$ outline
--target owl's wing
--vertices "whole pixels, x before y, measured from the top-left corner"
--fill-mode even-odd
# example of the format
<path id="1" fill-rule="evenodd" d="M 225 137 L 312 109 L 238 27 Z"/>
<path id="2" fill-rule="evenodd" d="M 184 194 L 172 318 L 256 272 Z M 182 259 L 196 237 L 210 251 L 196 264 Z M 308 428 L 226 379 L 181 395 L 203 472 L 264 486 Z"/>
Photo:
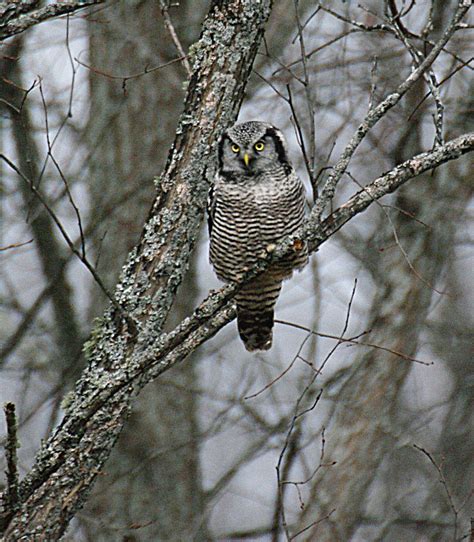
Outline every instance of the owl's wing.
<path id="1" fill-rule="evenodd" d="M 214 214 L 215 210 L 216 203 L 215 200 L 215 190 L 214 186 L 211 186 L 208 193 L 207 207 L 208 221 L 208 226 L 209 236 L 211 235 L 212 231 Z"/>

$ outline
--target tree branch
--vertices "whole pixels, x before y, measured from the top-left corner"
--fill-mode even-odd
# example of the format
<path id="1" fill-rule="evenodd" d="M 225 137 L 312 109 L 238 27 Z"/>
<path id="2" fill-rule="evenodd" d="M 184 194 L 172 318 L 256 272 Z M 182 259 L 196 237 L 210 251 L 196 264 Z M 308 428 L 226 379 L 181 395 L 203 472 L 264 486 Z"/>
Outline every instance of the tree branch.
<path id="1" fill-rule="evenodd" d="M 4 410 L 7 428 L 7 436 L 5 448 L 6 453 L 7 467 L 6 475 L 7 479 L 7 488 L 2 498 L 4 509 L 12 514 L 17 510 L 19 503 L 19 496 L 18 491 L 19 483 L 17 459 L 17 448 L 19 447 L 17 439 L 17 423 L 14 403 L 9 402 L 4 404 Z"/>
<path id="2" fill-rule="evenodd" d="M 312 213 L 319 219 L 322 215 L 326 207 L 333 197 L 337 186 L 355 152 L 369 131 L 390 109 L 394 107 L 425 73 L 433 63 L 457 29 L 460 22 L 471 6 L 471 0 L 459 0 L 458 5 L 448 26 L 441 37 L 427 56 L 398 87 L 395 91 L 391 93 L 375 107 L 370 110 L 343 151 L 340 158 L 334 167 L 325 184 L 320 197 Z"/>
<path id="3" fill-rule="evenodd" d="M 139 375 L 142 355 L 158 338 L 175 296 L 176 291 L 184 276 L 203 216 L 208 188 L 215 171 L 215 145 L 224 130 L 234 122 L 244 95 L 244 91 L 271 7 L 271 0 L 265 0 L 257 4 L 237 0 L 232 2 L 213 1 L 199 41 L 190 50 L 190 59 L 193 69 L 184 108 L 165 170 L 158 184 L 160 191 L 154 203 L 139 244 L 130 255 L 114 297 L 130 316 L 127 320 L 113 306 L 105 315 L 101 324 L 85 348 L 91 365 L 77 384 L 74 398 L 62 423 L 38 455 L 34 467 L 20 487 L 21 508 L 11 519 L 5 535 L 16 540 L 22 537 L 55 540 L 62 535 L 71 519 L 86 497 L 96 476 L 114 445 L 128 413 L 130 403 L 144 384 L 143 378 L 138 385 L 125 383 L 129 374 Z M 130 319 L 136 321 L 136 326 L 128 326 Z"/>
<path id="4" fill-rule="evenodd" d="M 0 41 L 20 33 L 39 23 L 67 14 L 70 14 L 86 7 L 103 3 L 105 0 L 65 0 L 36 9 L 39 3 L 38 0 L 25 0 L 13 3 L 12 1 L 0 2 Z"/>
<path id="5" fill-rule="evenodd" d="M 5 535 L 13 539 L 24 537 L 53 540 L 62 535 L 74 514 L 83 502 L 116 441 L 133 400 L 145 384 L 182 360 L 235 316 L 232 298 L 241 285 L 231 285 L 210 294 L 190 318 L 185 319 L 172 333 L 162 334 L 162 327 L 174 299 L 174 294 L 184 275 L 203 214 L 208 184 L 215 171 L 214 148 L 223 130 L 234 121 L 271 6 L 269 0 L 256 5 L 241 1 L 229 3 L 215 1 L 205 22 L 201 39 L 190 51 L 193 69 L 184 110 L 164 173 L 159 182 L 160 193 L 154 203 L 139 244 L 129 256 L 116 291 L 116 299 L 136 323 L 133 330 L 114 308 L 109 309 L 86 345 L 89 366 L 78 382 L 75 391 L 64 405 L 67 414 L 53 436 L 43 446 L 31 471 L 20 486 L 21 508 L 11 519 Z M 247 276 L 247 281 L 293 249 L 294 238 L 307 240 L 312 252 L 351 219 L 384 195 L 392 192 L 410 179 L 474 149 L 474 134 L 467 134 L 434 149 L 414 157 L 369 184 L 322 222 L 316 209 L 302 228 L 290 239 L 285 240 Z"/>

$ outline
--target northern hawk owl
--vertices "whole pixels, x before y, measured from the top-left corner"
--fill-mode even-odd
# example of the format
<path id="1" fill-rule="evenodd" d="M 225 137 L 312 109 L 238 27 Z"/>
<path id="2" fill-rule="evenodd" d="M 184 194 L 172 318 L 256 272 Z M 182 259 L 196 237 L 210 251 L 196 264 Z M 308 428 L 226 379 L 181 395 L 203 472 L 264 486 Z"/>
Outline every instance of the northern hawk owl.
<path id="1" fill-rule="evenodd" d="M 209 196 L 210 261 L 218 277 L 225 282 L 236 282 L 261 258 L 263 253 L 286 236 L 293 233 L 303 222 L 305 198 L 303 185 L 289 162 L 284 138 L 280 130 L 269 124 L 258 121 L 250 121 L 234 126 L 224 133 L 218 147 L 218 172 Z M 306 245 L 300 244 L 300 250 L 270 268 L 247 284 L 236 294 L 238 328 L 240 336 L 247 350 L 268 350 L 271 346 L 274 321 L 274 307 L 281 289 L 282 281 L 290 277 L 294 268 L 302 268 L 307 262 Z"/>

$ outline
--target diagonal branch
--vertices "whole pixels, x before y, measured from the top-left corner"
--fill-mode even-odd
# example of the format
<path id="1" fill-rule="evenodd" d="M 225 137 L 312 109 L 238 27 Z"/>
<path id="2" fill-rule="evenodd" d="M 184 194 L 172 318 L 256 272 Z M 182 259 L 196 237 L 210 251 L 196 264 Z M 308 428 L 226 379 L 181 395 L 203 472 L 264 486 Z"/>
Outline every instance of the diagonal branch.
<path id="1" fill-rule="evenodd" d="M 60 2 L 56 2 L 42 7 L 38 7 L 38 0 L 21 0 L 18 2 L 0 2 L 0 41 L 20 33 L 39 23 L 58 17 L 62 15 L 71 14 L 83 8 L 103 3 L 105 0 L 64 0 Z"/>
<path id="2" fill-rule="evenodd" d="M 186 270 L 203 214 L 208 184 L 215 171 L 214 149 L 222 131 L 235 119 L 271 5 L 270 0 L 257 4 L 236 0 L 231 3 L 214 1 L 204 25 L 201 40 L 190 49 L 193 72 L 183 113 L 164 173 L 158 184 L 160 191 L 154 203 L 139 244 L 130 254 L 115 295 L 117 301 L 136 323 L 136 329 L 130 329 L 121 314 L 111 306 L 84 348 L 90 364 L 78 382 L 75 391 L 64 404 L 66 415 L 54 434 L 43 446 L 32 469 L 20 486 L 20 510 L 10 520 L 5 536 L 10 539 L 56 539 L 62 535 L 77 510 L 82 504 L 116 441 L 133 400 L 147 382 L 155 378 L 182 360 L 235 316 L 232 299 L 241 284 L 229 286 L 210 294 L 194 313 L 169 334 L 162 334 L 163 325 Z M 316 209 L 305 224 L 296 234 L 296 238 L 307 240 L 312 252 L 352 218 L 362 212 L 376 200 L 395 190 L 410 179 L 474 149 L 474 134 L 466 134 L 431 151 L 414 157 L 374 181 L 353 197 L 322 222 Z M 283 242 L 247 276 L 247 281 L 293 249 L 293 238 Z M 380 114 L 380 118 L 389 109 L 389 105 Z M 393 105 L 402 97 L 397 94 Z"/>
<path id="3" fill-rule="evenodd" d="M 320 197 L 312 212 L 319 220 L 326 207 L 333 197 L 337 186 L 355 152 L 370 130 L 389 110 L 393 108 L 414 85 L 429 69 L 440 53 L 458 28 L 459 23 L 470 8 L 472 3 L 470 0 L 459 0 L 458 5 L 449 24 L 441 37 L 427 56 L 400 85 L 375 107 L 370 110 L 345 148 L 338 161 L 335 165 L 325 184 Z"/>
<path id="4" fill-rule="evenodd" d="M 164 173 L 158 182 L 159 193 L 152 207 L 139 244 L 130 255 L 114 298 L 128 313 L 127 319 L 112 305 L 85 350 L 91 364 L 78 383 L 70 411 L 51 439 L 38 454 L 35 465 L 20 488 L 21 509 L 9 521 L 6 537 L 12 539 L 57 539 L 63 534 L 70 521 L 87 496 L 94 480 L 114 445 L 128 413 L 130 403 L 143 386 L 142 382 L 122 385 L 131 373 L 137 374 L 139 367 L 133 359 L 141 360 L 140 352 L 146 351 L 160 333 L 175 297 L 175 293 L 185 274 L 203 216 L 208 188 L 215 171 L 215 145 L 224 130 L 235 121 L 265 25 L 271 10 L 271 0 L 255 3 L 239 0 L 224 2 L 214 0 L 204 24 L 201 38 L 190 50 L 189 60 L 193 67 L 184 108 Z M 110 399 L 103 402 L 104 390 Z M 111 397 L 108 393 L 112 388 L 117 392 Z M 128 325 L 132 319 L 137 325 Z"/>

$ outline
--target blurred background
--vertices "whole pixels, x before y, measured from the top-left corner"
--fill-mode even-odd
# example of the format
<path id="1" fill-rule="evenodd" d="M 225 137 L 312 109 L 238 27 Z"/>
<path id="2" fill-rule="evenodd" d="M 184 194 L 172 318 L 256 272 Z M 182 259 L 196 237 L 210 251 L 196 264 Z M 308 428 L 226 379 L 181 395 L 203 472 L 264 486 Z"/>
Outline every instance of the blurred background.
<path id="1" fill-rule="evenodd" d="M 273 349 L 260 355 L 245 352 L 233 321 L 181 366 L 172 369 L 144 390 L 84 509 L 76 517 L 65 539 L 77 542 L 188 540 L 448 541 L 469 540 L 473 468 L 474 215 L 472 161 L 469 155 L 413 180 L 350 222 L 312 257 L 309 265 L 285 285 L 277 307 Z M 198 37 L 210 2 L 183 0 L 178 5 L 148 0 L 112 1 L 77 15 L 48 22 L 6 41 L 0 51 L 0 148 L 22 174 L 0 161 L 0 396 L 18 407 L 21 469 L 26 473 L 39 446 L 62 418 L 61 402 L 83 368 L 82 344 L 108 303 L 93 278 L 65 241 L 58 222 L 79 251 L 83 250 L 105 284 L 112 292 L 128 252 L 137 242 L 156 190 L 153 181 L 164 165 L 182 106 L 188 76 L 172 37 L 174 31 L 185 52 Z M 372 104 L 376 104 L 410 74 L 414 61 L 390 19 L 391 2 L 327 0 L 323 2 L 278 0 L 275 5 L 248 87 L 238 121 L 258 119 L 273 123 L 285 132 L 294 166 L 307 185 L 308 207 L 313 204 L 313 188 L 321 183 Z M 333 201 L 334 209 L 371 180 L 419 152 L 433 148 L 437 107 L 423 80 L 372 129 L 350 164 Z M 448 140 L 472 129 L 474 95 L 472 13 L 433 64 L 444 112 L 444 136 Z M 397 0 L 399 28 L 414 48 L 426 55 L 452 18 L 457 2 Z M 169 330 L 193 310 L 210 290 L 221 287 L 208 262 L 208 236 L 204 225 L 201 240 L 168 322 Z M 29 180 L 41 193 L 51 212 L 34 196 Z"/>

